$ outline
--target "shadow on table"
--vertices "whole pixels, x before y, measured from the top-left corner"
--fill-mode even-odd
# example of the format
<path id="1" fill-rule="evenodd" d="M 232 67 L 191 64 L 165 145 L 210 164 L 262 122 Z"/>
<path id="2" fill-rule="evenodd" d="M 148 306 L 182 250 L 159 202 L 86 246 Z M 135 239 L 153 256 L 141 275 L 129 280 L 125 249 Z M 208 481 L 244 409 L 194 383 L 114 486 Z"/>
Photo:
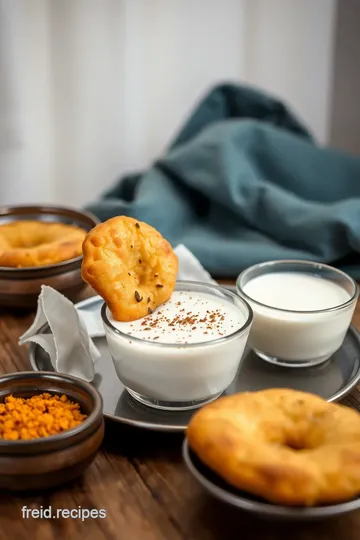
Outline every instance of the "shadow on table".
<path id="1" fill-rule="evenodd" d="M 180 461 L 182 444 L 184 439 L 184 432 L 174 433 L 152 431 L 124 425 L 106 420 L 105 427 L 105 436 L 103 444 L 103 448 L 106 452 L 120 454 L 125 457 L 135 459 L 147 459 L 166 458 L 172 460 Z"/>
<path id="2" fill-rule="evenodd" d="M 209 496 L 205 496 L 202 508 L 198 510 L 196 519 L 207 529 L 212 533 L 211 538 L 225 540 L 231 539 L 252 540 L 259 538 L 263 540 L 327 540 L 334 539 L 358 540 L 358 529 L 359 512 L 327 520 L 314 522 L 282 522 L 274 520 L 266 520 L 256 516 L 251 516 L 214 499 Z"/>

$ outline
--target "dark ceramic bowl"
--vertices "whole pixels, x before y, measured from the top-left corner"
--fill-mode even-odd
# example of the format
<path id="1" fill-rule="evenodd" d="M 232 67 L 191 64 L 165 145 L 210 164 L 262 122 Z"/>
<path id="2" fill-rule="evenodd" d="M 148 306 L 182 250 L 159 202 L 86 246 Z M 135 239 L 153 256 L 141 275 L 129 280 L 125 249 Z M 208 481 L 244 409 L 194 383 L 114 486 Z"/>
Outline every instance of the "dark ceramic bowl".
<path id="1" fill-rule="evenodd" d="M 77 427 L 56 435 L 32 440 L 9 441 L 0 439 L 0 489 L 18 491 L 42 489 L 56 486 L 74 479 L 83 473 L 93 460 L 104 436 L 104 423 L 102 411 L 102 398 L 94 387 L 78 378 L 71 376 L 48 372 L 20 372 L 0 377 L 0 402 L 3 402 L 7 395 L 12 394 L 16 397 L 27 397 L 44 392 L 49 392 L 53 394 L 64 394 L 70 399 L 80 404 L 82 412 L 89 416 Z"/>
<path id="2" fill-rule="evenodd" d="M 18 268 L 0 267 L 0 305 L 4 307 L 34 309 L 37 304 L 37 299 L 41 289 L 41 285 L 48 285 L 59 291 L 74 302 L 80 300 L 86 286 L 81 277 L 81 266 L 82 256 L 59 263 L 40 267 Z M 77 226 L 89 231 L 99 222 L 96 217 L 89 213 L 64 207 L 46 206 L 20 206 L 18 207 L 0 207 L 0 225 L 8 222 L 22 220 L 36 220 L 48 222 L 60 222 Z"/>
<path id="3" fill-rule="evenodd" d="M 214 497 L 222 502 L 242 511 L 247 512 L 254 515 L 256 519 L 262 519 L 278 521 L 312 521 L 316 520 L 320 521 L 358 510 L 360 507 L 360 497 L 347 501 L 341 503 L 310 507 L 292 507 L 273 504 L 247 493 L 239 491 L 228 484 L 204 464 L 189 447 L 187 439 L 185 438 L 182 450 L 184 462 L 192 475 L 207 492 Z"/>

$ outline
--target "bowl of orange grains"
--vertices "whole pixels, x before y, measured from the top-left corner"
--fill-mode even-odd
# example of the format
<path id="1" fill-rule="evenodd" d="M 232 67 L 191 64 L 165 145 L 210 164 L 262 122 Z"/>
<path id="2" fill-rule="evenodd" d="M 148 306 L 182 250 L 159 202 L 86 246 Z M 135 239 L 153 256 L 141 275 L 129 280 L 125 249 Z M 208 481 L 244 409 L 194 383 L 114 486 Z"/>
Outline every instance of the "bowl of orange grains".
<path id="1" fill-rule="evenodd" d="M 104 423 L 102 409 L 102 398 L 93 385 L 72 376 L 50 372 L 19 372 L 0 377 L 0 489 L 17 491 L 42 489 L 56 486 L 71 481 L 83 473 L 93 460 L 104 436 Z"/>

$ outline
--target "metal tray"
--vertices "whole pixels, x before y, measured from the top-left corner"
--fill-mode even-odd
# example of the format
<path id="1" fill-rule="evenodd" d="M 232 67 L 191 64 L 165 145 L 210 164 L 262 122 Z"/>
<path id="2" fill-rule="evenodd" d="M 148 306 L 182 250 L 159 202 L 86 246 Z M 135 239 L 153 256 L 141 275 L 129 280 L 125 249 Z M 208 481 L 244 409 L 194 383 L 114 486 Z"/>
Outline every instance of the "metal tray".
<path id="1" fill-rule="evenodd" d="M 337 401 L 345 397 L 360 380 L 360 337 L 355 327 L 350 327 L 342 346 L 327 362 L 318 366 L 294 369 L 276 366 L 265 362 L 258 357 L 250 350 L 246 351 L 237 376 L 229 388 L 225 391 L 224 396 L 247 390 L 259 390 L 271 387 L 284 387 L 311 392 L 331 401 Z M 147 429 L 162 431 L 183 431 L 187 426 L 195 410 L 176 412 L 155 410 L 138 403 L 128 393 L 117 377 L 107 345 L 105 337 L 101 336 L 93 339 L 101 354 L 100 359 L 95 364 L 95 377 L 93 383 L 103 397 L 105 417 L 115 421 Z M 31 367 L 35 370 L 54 371 L 48 356 L 41 347 L 31 343 L 29 356 Z M 91 311 L 98 312 L 100 318 L 100 310 L 103 300 L 99 297 L 94 297 L 77 304 L 77 308 L 84 313 Z M 227 288 L 234 290 L 233 286 Z"/>

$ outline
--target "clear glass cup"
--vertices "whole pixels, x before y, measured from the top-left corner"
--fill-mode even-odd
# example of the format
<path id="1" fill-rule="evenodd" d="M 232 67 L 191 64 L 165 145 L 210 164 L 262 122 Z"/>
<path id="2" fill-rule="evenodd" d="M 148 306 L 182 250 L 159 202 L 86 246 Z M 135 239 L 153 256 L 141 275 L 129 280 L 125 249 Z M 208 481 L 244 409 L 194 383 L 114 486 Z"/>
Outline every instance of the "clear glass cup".
<path id="1" fill-rule="evenodd" d="M 291 260 L 280 260 L 261 263 L 248 268 L 239 275 L 236 283 L 238 294 L 250 304 L 253 310 L 254 319 L 249 340 L 249 345 L 259 357 L 271 363 L 291 367 L 301 367 L 317 365 L 325 361 L 341 347 L 352 318 L 358 297 L 358 287 L 355 281 L 345 273 L 328 265 L 309 261 Z M 256 300 L 244 291 L 245 285 L 255 278 L 273 273 L 290 273 L 298 273 L 300 277 L 305 275 L 324 279 L 340 287 L 346 292 L 345 301 L 330 308 L 305 311 L 278 308 L 261 302 L 257 296 Z M 281 294 L 281 284 L 272 290 Z M 301 279 L 298 286 L 301 287 Z"/>
<path id="2" fill-rule="evenodd" d="M 104 303 L 101 312 L 106 338 L 118 377 L 133 398 L 148 406 L 170 410 L 183 410 L 197 408 L 219 397 L 234 379 L 238 370 L 248 338 L 253 316 L 249 304 L 237 295 L 219 286 L 197 282 L 178 281 L 174 290 L 208 295 L 231 305 L 231 309 L 239 310 L 239 318 L 244 322 L 230 334 L 199 343 L 163 343 L 142 339 L 122 332 L 110 322 L 108 308 Z"/>

